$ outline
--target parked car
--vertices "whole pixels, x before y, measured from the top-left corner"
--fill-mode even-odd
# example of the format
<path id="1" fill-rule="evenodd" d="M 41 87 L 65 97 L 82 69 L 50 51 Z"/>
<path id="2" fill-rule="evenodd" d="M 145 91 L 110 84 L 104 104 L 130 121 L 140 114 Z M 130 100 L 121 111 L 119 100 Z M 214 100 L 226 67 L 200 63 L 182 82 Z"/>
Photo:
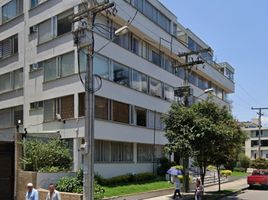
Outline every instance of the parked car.
<path id="1" fill-rule="evenodd" d="M 253 170 L 252 175 L 251 175 L 247 177 L 247 182 L 249 185 L 251 187 L 255 185 L 258 186 L 263 186 L 268 187 L 268 170 L 266 169 L 260 169 L 256 170 Z"/>

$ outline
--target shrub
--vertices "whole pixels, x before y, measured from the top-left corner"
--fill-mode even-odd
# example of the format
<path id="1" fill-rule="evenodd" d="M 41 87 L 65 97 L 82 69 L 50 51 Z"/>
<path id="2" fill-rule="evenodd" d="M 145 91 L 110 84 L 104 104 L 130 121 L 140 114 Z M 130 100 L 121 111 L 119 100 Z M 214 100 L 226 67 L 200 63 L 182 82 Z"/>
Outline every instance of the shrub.
<path id="1" fill-rule="evenodd" d="M 244 173 L 248 167 L 249 169 L 249 167 L 251 163 L 251 161 L 249 157 L 248 157 L 244 154 L 239 154 L 238 161 L 241 168 L 244 168 L 244 172 L 243 170 Z"/>
<path id="2" fill-rule="evenodd" d="M 251 166 L 252 168 L 259 169 L 267 169 L 268 167 L 268 161 L 262 158 L 257 158 L 257 159 L 252 161 Z"/>
<path id="3" fill-rule="evenodd" d="M 245 172 L 246 169 L 241 167 L 236 167 L 235 166 L 234 171 L 239 172 Z"/>
<path id="4" fill-rule="evenodd" d="M 134 175 L 135 177 L 135 181 L 138 182 L 142 182 L 154 180 L 156 177 L 151 173 L 141 173 Z"/>
<path id="5" fill-rule="evenodd" d="M 72 160 L 70 152 L 66 144 L 62 141 L 58 139 L 51 139 L 47 141 L 35 140 L 31 140 L 25 141 L 23 147 L 25 151 L 25 152 L 24 156 L 22 160 L 25 166 L 25 170 L 32 171 L 40 171 L 46 172 L 47 169 L 49 172 L 53 172 L 64 171 L 69 170 L 71 165 Z"/>
<path id="6" fill-rule="evenodd" d="M 60 179 L 57 183 L 57 190 L 64 192 L 78 193 L 82 193 L 83 191 L 83 171 L 81 170 L 80 169 L 77 173 L 76 177 L 64 177 Z M 94 199 L 97 200 L 101 199 L 104 197 L 104 193 L 105 191 L 95 180 L 94 185 Z"/>
<path id="7" fill-rule="evenodd" d="M 231 176 L 232 175 L 232 171 L 230 170 L 221 170 L 220 173 L 221 176 Z"/>
<path id="8" fill-rule="evenodd" d="M 217 168 L 215 166 L 211 165 L 210 164 L 207 168 L 208 171 L 217 171 Z"/>
<path id="9" fill-rule="evenodd" d="M 181 165 L 177 165 L 170 167 L 173 168 L 180 170 L 183 170 L 183 166 Z"/>

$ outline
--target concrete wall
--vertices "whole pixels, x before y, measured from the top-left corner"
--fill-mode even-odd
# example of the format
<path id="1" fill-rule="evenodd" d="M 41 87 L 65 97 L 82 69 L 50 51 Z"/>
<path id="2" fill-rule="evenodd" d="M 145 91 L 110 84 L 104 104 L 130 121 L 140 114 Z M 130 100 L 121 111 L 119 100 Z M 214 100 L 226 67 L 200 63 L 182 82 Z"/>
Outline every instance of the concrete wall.
<path id="1" fill-rule="evenodd" d="M 27 187 L 27 183 L 31 182 L 35 186 L 36 186 L 37 174 L 36 172 L 30 172 L 19 170 L 18 169 L 17 186 L 17 192 L 16 190 L 17 196 L 17 200 L 21 200 L 25 199 L 25 193 L 27 190 L 26 185 Z"/>

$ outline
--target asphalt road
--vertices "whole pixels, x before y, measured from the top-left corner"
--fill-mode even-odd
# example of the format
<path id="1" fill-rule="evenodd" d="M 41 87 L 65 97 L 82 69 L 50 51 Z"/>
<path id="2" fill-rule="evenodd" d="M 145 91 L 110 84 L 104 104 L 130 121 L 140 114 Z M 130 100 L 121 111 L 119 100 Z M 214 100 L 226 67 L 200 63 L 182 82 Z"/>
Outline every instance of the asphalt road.
<path id="1" fill-rule="evenodd" d="M 268 190 L 266 189 L 267 190 L 261 189 L 247 189 L 249 190 L 245 190 L 239 193 L 232 196 L 226 197 L 221 200 L 267 200 L 268 198 Z"/>

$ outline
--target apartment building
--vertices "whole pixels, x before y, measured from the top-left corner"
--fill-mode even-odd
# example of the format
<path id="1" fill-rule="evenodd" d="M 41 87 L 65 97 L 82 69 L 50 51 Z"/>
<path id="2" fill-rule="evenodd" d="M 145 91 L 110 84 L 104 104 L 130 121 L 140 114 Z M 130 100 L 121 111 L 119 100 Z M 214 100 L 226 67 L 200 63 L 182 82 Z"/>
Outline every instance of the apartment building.
<path id="1" fill-rule="evenodd" d="M 256 160 L 254 159 L 258 158 L 259 152 L 258 154 L 259 140 L 259 133 L 260 131 L 261 150 L 261 157 L 265 159 L 268 159 L 268 128 L 263 126 L 261 132 L 255 123 L 255 125 L 251 123 L 251 125 L 246 127 L 243 127 L 243 129 L 246 133 L 248 137 L 248 138 L 245 142 L 245 154 L 252 160 Z"/>
<path id="2" fill-rule="evenodd" d="M 177 57 L 178 53 L 210 47 L 192 32 L 179 23 L 175 15 L 159 2 L 155 0 L 114 0 L 117 11 L 115 16 L 105 12 L 97 16 L 94 28 L 95 46 L 94 67 L 94 73 L 102 77 L 102 86 L 95 94 L 95 171 L 105 177 L 115 176 L 120 174 L 153 171 L 153 157 L 158 158 L 163 157 L 163 147 L 167 141 L 164 136 L 163 125 L 161 121 L 161 115 L 169 110 L 171 104 L 174 99 L 174 88 L 182 86 L 185 73 L 184 68 L 174 68 L 185 61 Z M 78 51 L 73 41 L 71 17 L 81 9 L 81 0 L 1 0 L 0 5 L 0 140 L 0 146 L 13 144 L 16 131 L 27 132 L 28 136 L 45 137 L 59 136 L 67 141 L 73 153 L 73 169 L 76 170 L 83 165 L 80 147 L 84 133 L 84 126 L 85 104 L 84 100 L 85 90 L 80 80 L 79 74 L 83 77 L 86 67 L 86 55 L 84 50 Z M 228 63 L 218 64 L 213 61 L 213 52 L 206 52 L 199 55 L 192 55 L 193 59 L 199 57 L 206 62 L 202 65 L 195 67 L 188 80 L 192 87 L 194 96 L 206 99 L 207 95 L 202 95 L 207 88 L 213 88 L 213 99 L 221 105 L 229 106 L 228 94 L 234 92 L 234 85 L 233 78 L 234 70 Z M 115 36 L 114 31 L 123 25 L 129 25 L 129 30 L 127 34 L 120 36 Z"/>

